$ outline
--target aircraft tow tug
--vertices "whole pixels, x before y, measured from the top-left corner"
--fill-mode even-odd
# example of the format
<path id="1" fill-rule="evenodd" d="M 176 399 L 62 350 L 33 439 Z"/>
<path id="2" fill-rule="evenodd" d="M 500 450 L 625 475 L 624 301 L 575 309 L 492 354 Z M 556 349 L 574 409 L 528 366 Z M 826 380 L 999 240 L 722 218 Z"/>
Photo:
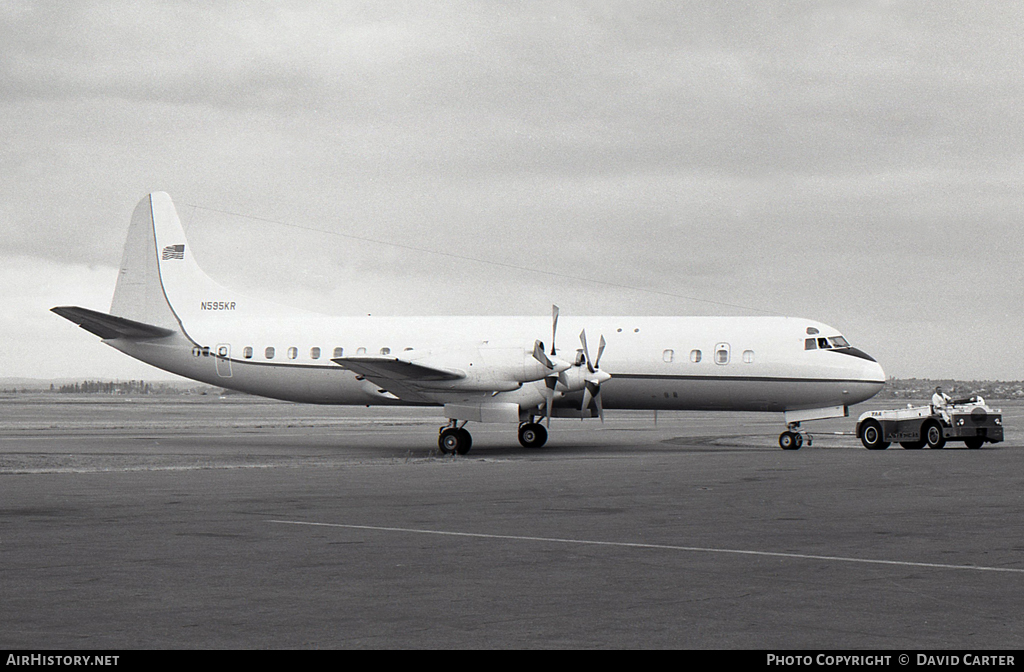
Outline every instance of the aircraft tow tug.
<path id="1" fill-rule="evenodd" d="M 948 440 L 963 441 L 969 449 L 979 449 L 985 442 L 1000 443 L 1004 437 L 1001 411 L 989 407 L 981 397 L 975 397 L 954 400 L 945 407 L 935 407 L 931 405 L 917 406 L 909 405 L 904 409 L 866 411 L 859 417 L 856 427 L 856 433 L 865 448 L 872 450 L 884 450 L 897 441 L 904 449 L 943 448 Z"/>

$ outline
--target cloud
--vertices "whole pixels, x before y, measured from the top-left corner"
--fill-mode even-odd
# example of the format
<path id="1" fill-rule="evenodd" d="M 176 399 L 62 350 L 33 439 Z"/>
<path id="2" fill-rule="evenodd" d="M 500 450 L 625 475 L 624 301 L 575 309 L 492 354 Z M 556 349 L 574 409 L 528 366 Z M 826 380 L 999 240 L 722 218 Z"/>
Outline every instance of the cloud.
<path id="1" fill-rule="evenodd" d="M 945 279 L 952 325 L 978 320 L 1007 343 L 1020 325 L 1004 315 L 1022 286 L 1017 218 L 1023 209 L 1024 63 L 1016 55 L 1024 10 L 1010 4 L 968 8 L 955 3 L 752 3 L 748 5 L 579 3 L 289 3 L 284 6 L 249 3 L 8 3 L 0 5 L 0 74 L 6 86 L 0 109 L 6 136 L 0 152 L 8 179 L 0 184 L 0 256 L 71 267 L 115 267 L 132 207 L 149 190 L 171 192 L 215 276 L 305 303 L 326 300 L 332 309 L 400 312 L 536 312 L 561 294 L 596 312 L 724 312 L 737 305 L 896 332 L 898 319 L 928 322 L 931 288 Z M 974 336 L 951 327 L 939 332 L 949 359 Z M 193 206 L 258 217 L 247 222 Z M 325 231 L 303 233 L 264 220 Z M 880 296 L 890 317 L 876 324 Z"/>

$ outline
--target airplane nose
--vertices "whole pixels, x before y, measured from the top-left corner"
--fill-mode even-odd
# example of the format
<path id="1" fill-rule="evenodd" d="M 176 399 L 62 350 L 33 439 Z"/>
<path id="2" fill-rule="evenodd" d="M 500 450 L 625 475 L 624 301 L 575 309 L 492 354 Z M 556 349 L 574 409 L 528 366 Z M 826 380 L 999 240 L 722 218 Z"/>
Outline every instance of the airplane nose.
<path id="1" fill-rule="evenodd" d="M 878 382 L 882 385 L 884 385 L 886 380 L 886 376 L 884 371 L 880 364 L 873 362 L 872 366 L 869 367 L 871 376 L 874 380 Z"/>
<path id="2" fill-rule="evenodd" d="M 870 363 L 866 361 L 862 375 L 869 398 L 875 395 L 883 389 L 886 381 L 885 373 L 880 364 L 872 359 Z"/>
<path id="3" fill-rule="evenodd" d="M 846 405 L 851 405 L 865 401 L 875 396 L 884 388 L 886 380 L 884 371 L 879 363 L 865 354 L 857 356 L 856 361 L 859 365 L 854 369 L 849 369 L 852 380 L 848 383 L 849 387 L 844 392 Z"/>

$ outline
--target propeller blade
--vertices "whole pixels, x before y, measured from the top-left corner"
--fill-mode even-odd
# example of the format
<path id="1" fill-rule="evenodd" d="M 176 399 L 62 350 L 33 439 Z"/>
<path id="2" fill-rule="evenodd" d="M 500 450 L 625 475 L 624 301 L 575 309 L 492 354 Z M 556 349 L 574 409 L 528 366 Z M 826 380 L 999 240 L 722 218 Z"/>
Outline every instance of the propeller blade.
<path id="1" fill-rule="evenodd" d="M 557 324 L 559 315 L 559 309 L 557 305 L 552 305 L 552 329 L 551 354 L 553 357 L 556 353 L 555 345 L 556 341 L 555 340 L 557 328 Z"/>
<path id="2" fill-rule="evenodd" d="M 598 353 L 597 358 L 594 363 L 594 367 L 595 369 L 599 368 L 599 363 L 606 346 L 606 342 L 602 334 L 600 340 Z"/>
<path id="3" fill-rule="evenodd" d="M 554 368 L 552 361 L 546 356 L 544 349 L 544 344 L 540 341 L 536 339 L 533 353 L 533 357 L 544 366 L 550 369 Z"/>
<path id="4" fill-rule="evenodd" d="M 552 408 L 555 390 L 555 386 L 557 385 L 557 376 L 550 376 L 545 379 L 546 391 L 546 423 L 548 428 L 550 429 L 550 421 L 552 413 Z"/>
<path id="5" fill-rule="evenodd" d="M 580 334 L 581 343 L 583 347 L 585 359 L 588 369 L 590 373 L 594 373 L 595 369 L 591 362 L 589 351 L 586 338 L 585 328 Z"/>

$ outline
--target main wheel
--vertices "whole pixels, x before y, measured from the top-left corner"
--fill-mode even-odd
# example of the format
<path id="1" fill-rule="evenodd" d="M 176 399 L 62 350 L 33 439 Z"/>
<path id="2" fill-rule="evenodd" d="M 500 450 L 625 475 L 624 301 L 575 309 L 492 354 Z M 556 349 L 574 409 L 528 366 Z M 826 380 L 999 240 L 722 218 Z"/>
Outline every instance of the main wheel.
<path id="1" fill-rule="evenodd" d="M 883 434 L 881 425 L 874 419 L 865 421 L 860 430 L 860 438 L 864 447 L 870 450 L 883 450 L 888 448 L 890 443 L 883 440 Z"/>
<path id="2" fill-rule="evenodd" d="M 461 455 L 467 454 L 470 450 L 472 443 L 472 439 L 470 433 L 463 428 L 456 428 L 448 427 L 441 431 L 438 442 L 438 446 L 442 453 L 447 454 L 455 453 Z"/>
<path id="3" fill-rule="evenodd" d="M 547 430 L 542 424 L 529 422 L 531 423 L 525 423 L 519 427 L 518 435 L 519 441 L 523 447 L 530 448 L 537 448 L 541 447 L 546 443 L 548 436 Z"/>
<path id="4" fill-rule="evenodd" d="M 900 445 L 905 449 L 920 449 L 924 447 L 926 441 L 922 440 L 910 442 L 900 442 Z"/>
<path id="5" fill-rule="evenodd" d="M 965 439 L 965 444 L 967 448 L 972 449 L 979 449 L 983 446 L 984 442 L 984 438 L 980 437 L 975 437 L 971 438 Z"/>
<path id="6" fill-rule="evenodd" d="M 946 440 L 941 426 L 938 422 L 930 421 L 922 428 L 922 432 L 926 445 L 931 449 L 942 449 L 945 445 Z"/>

